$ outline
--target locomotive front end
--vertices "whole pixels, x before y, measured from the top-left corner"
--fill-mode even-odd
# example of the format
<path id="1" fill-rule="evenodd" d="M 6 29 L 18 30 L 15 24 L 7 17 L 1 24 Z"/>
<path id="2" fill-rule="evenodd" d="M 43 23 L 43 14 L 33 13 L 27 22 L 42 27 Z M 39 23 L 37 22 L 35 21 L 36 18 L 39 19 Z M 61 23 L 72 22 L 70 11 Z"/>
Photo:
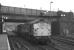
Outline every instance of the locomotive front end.
<path id="1" fill-rule="evenodd" d="M 33 25 L 34 31 L 33 29 L 34 34 L 33 35 L 39 42 L 44 43 L 48 42 L 49 38 L 50 40 L 51 34 L 51 22 L 41 21 L 38 22 L 34 24 Z"/>

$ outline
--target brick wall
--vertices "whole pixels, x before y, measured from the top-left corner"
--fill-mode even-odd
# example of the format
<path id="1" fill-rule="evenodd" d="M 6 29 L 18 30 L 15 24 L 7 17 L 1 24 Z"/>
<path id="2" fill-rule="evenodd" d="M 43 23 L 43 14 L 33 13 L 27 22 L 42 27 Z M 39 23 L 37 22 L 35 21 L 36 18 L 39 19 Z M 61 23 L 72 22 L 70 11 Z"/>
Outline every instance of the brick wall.
<path id="1" fill-rule="evenodd" d="M 61 35 L 69 37 L 74 37 L 74 21 L 73 17 L 71 13 L 67 13 L 65 16 L 61 16 L 60 20 L 59 18 L 60 24 L 60 31 Z"/>

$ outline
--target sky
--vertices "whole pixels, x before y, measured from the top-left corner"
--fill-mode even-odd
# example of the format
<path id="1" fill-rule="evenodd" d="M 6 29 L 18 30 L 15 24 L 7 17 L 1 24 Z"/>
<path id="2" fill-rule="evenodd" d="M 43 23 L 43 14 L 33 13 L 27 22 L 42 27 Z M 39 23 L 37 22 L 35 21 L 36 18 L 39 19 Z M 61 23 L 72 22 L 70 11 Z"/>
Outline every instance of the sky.
<path id="1" fill-rule="evenodd" d="M 74 6 L 73 8 L 74 2 L 73 0 L 71 0 L 0 0 L 0 3 L 5 6 L 9 6 L 18 7 L 26 8 L 39 9 L 50 11 L 50 2 L 52 1 L 53 3 L 51 5 L 51 11 L 56 11 L 60 10 L 68 12 L 70 11 L 74 12 Z"/>

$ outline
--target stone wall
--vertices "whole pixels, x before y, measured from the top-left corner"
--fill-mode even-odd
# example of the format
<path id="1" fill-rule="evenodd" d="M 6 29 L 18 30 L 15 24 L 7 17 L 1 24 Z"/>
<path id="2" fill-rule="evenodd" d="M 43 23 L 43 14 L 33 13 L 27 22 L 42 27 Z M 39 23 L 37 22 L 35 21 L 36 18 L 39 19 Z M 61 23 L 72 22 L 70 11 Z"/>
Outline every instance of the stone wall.
<path id="1" fill-rule="evenodd" d="M 15 30 L 17 25 L 22 24 L 24 23 L 15 23 L 5 22 L 3 25 L 3 32 L 10 31 L 11 31 Z"/>

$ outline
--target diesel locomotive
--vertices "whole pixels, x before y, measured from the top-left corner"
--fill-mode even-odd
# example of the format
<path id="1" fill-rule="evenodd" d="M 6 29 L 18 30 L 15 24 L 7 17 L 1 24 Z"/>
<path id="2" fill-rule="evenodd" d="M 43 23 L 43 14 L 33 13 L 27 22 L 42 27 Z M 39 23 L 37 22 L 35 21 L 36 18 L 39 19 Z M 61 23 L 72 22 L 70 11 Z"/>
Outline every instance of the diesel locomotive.
<path id="1" fill-rule="evenodd" d="M 51 42 L 51 40 L 49 40 L 51 36 L 51 22 L 47 22 L 46 20 L 37 20 L 32 22 L 31 22 L 18 25 L 16 28 L 16 34 L 17 34 L 22 37 L 26 40 L 33 43 L 38 44 L 46 44 L 47 42 Z"/>

